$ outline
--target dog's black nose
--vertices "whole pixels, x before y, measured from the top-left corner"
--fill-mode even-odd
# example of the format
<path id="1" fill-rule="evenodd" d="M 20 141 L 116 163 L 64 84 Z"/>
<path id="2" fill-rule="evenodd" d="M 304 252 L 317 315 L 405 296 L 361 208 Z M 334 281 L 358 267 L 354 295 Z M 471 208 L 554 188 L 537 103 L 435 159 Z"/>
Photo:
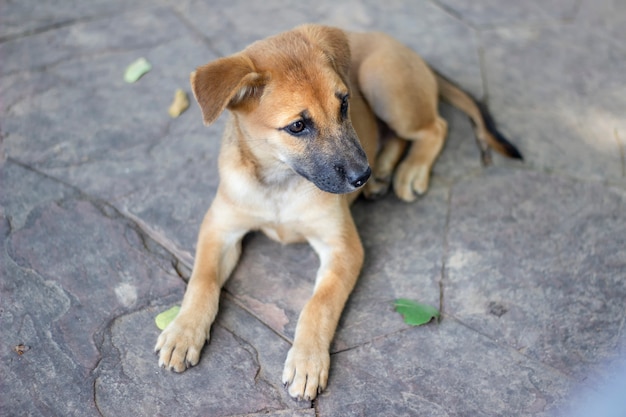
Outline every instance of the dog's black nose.
<path id="1" fill-rule="evenodd" d="M 356 179 L 355 180 L 351 180 L 350 183 L 353 187 L 358 188 L 362 186 L 366 183 L 369 178 L 371 174 L 371 169 L 369 166 L 366 171 Z"/>

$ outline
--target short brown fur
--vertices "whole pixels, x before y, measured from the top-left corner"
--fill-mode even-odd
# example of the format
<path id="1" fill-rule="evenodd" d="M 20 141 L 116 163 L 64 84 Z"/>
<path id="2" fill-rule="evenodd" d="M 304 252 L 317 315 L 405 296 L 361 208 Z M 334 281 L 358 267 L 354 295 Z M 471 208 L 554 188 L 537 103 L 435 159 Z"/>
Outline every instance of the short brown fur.
<path id="1" fill-rule="evenodd" d="M 156 345 L 160 365 L 180 372 L 196 364 L 218 310 L 220 290 L 240 258 L 242 237 L 250 231 L 258 230 L 283 243 L 308 241 L 321 258 L 314 293 L 305 305 L 297 324 L 293 345 L 288 354 L 282 378 L 293 397 L 312 399 L 327 385 L 330 360 L 329 349 L 340 315 L 361 270 L 365 254 L 348 206 L 362 190 L 369 197 L 383 195 L 392 181 L 396 195 L 407 202 L 427 190 L 431 168 L 443 145 L 448 125 L 437 113 L 439 80 L 417 54 L 388 36 L 380 33 L 348 33 L 335 28 L 315 25 L 307 25 L 255 43 L 239 53 L 199 67 L 190 77 L 193 92 L 202 110 L 204 122 L 209 125 L 227 108 L 231 114 L 224 133 L 219 159 L 220 186 L 200 228 L 194 267 L 179 315 L 161 334 Z M 481 117 L 475 102 L 452 84 L 445 84 L 441 92 L 473 117 Z M 379 151 L 379 123 L 386 125 L 392 134 Z M 476 135 L 485 141 L 491 140 L 479 118 Z M 374 179 L 365 184 L 372 171 Z"/>

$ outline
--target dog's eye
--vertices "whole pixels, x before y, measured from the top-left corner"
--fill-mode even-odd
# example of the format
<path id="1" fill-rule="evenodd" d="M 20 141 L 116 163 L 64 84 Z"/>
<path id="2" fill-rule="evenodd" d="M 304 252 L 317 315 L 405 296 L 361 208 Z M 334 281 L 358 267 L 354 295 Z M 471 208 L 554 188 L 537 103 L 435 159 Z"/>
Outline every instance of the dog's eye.
<path id="1" fill-rule="evenodd" d="M 346 95 L 342 98 L 341 107 L 341 114 L 342 118 L 348 117 L 347 116 L 349 104 L 349 97 L 350 96 Z"/>
<path id="2" fill-rule="evenodd" d="M 296 135 L 301 133 L 305 130 L 306 126 L 304 122 L 300 120 L 293 123 L 287 127 L 287 129 L 291 134 L 295 134 Z"/>

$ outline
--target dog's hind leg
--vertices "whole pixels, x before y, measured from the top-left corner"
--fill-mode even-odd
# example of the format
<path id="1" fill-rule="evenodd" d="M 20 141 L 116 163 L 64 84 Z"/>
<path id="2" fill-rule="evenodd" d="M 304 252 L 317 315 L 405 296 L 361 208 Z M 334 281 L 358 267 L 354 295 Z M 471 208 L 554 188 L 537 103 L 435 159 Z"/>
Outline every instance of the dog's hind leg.
<path id="1" fill-rule="evenodd" d="M 399 198 L 407 202 L 414 201 L 418 195 L 424 194 L 428 188 L 431 169 L 443 146 L 445 138 L 447 134 L 447 122 L 442 118 L 438 116 L 431 125 L 414 132 L 401 132 L 402 137 L 413 141 L 410 149 L 404 160 L 399 164 L 394 176 L 393 183 L 394 191 Z"/>
<path id="2" fill-rule="evenodd" d="M 393 179 L 395 193 L 404 201 L 412 201 L 416 199 L 415 193 L 422 194 L 427 190 L 430 170 L 443 145 L 447 130 L 447 123 L 438 116 L 438 98 L 437 81 L 433 73 L 422 59 L 413 51 L 387 35 L 379 34 L 354 34 L 351 39 L 359 51 L 366 50 L 358 69 L 358 82 L 361 91 L 376 115 L 381 120 L 401 139 L 413 142 L 410 151 L 403 161 L 399 164 Z M 402 153 L 399 140 L 395 140 L 388 148 L 384 148 L 379 172 L 374 174 L 384 177 L 388 168 L 394 164 Z"/>

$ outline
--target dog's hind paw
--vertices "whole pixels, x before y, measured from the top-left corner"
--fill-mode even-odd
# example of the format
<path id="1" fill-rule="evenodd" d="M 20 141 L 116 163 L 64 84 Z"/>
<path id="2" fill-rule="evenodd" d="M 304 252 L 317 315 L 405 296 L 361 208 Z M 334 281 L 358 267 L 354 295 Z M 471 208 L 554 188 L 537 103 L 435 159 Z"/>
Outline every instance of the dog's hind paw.
<path id="1" fill-rule="evenodd" d="M 179 316 L 166 327 L 158 338 L 155 348 L 155 352 L 159 355 L 159 366 L 178 372 L 182 372 L 189 367 L 196 365 L 199 361 L 201 349 L 208 339 L 208 332 L 203 325 L 189 322 L 183 317 Z"/>
<path id="2" fill-rule="evenodd" d="M 290 349 L 287 357 L 283 373 L 282 382 L 288 387 L 288 391 L 291 397 L 308 401 L 315 399 L 317 395 L 323 391 L 326 387 L 328 379 L 328 373 L 330 365 L 330 356 L 327 350 L 323 349 L 317 351 L 308 348 L 302 349 L 295 346 Z"/>
<path id="3" fill-rule="evenodd" d="M 422 165 L 414 165 L 405 161 L 399 165 L 395 175 L 393 184 L 395 194 L 401 199 L 406 202 L 412 202 L 419 196 L 423 195 L 428 189 L 430 174 L 430 167 Z"/>

